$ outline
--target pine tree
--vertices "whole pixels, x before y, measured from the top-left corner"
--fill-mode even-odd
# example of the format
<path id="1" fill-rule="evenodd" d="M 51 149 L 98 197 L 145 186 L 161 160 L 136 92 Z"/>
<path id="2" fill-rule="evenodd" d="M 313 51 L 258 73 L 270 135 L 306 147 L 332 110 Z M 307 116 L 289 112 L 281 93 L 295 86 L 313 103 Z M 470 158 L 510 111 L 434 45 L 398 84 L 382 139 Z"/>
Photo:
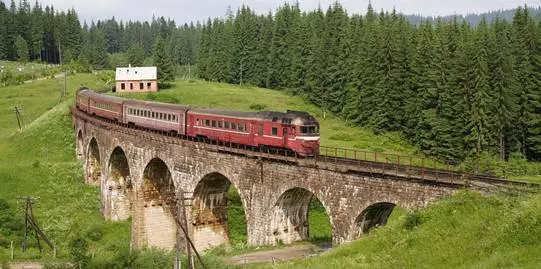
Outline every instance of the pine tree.
<path id="1" fill-rule="evenodd" d="M 470 70 L 473 79 L 472 84 L 471 114 L 467 126 L 470 132 L 468 138 L 475 146 L 475 151 L 478 159 L 481 153 L 487 149 L 490 135 L 489 108 L 490 103 L 489 96 L 489 81 L 488 58 L 488 27 L 484 17 L 481 22 L 477 27 L 474 39 L 474 46 L 470 48 L 476 51 L 471 53 L 472 57 L 472 70 Z"/>
<path id="2" fill-rule="evenodd" d="M 137 43 L 133 43 L 129 48 L 127 52 L 127 56 L 129 64 L 133 66 L 143 66 L 144 58 L 145 60 L 145 55 L 144 50 L 141 44 Z"/>
<path id="3" fill-rule="evenodd" d="M 174 75 L 173 64 L 170 56 L 166 53 L 165 42 L 160 34 L 156 39 L 154 47 L 154 52 L 153 57 L 154 63 L 158 70 L 158 78 L 161 82 L 174 81 Z"/>
<path id="4" fill-rule="evenodd" d="M 24 38 L 20 36 L 18 36 L 16 40 L 17 58 L 18 61 L 25 63 L 29 61 L 28 48 L 28 46 L 26 40 L 24 40 Z"/>
<path id="5" fill-rule="evenodd" d="M 499 151 L 499 155 L 502 160 L 507 157 L 507 145 L 506 141 L 510 140 L 512 136 L 514 122 L 516 122 L 516 115 L 517 109 L 516 105 L 517 101 L 514 77 L 514 71 L 512 67 L 512 58 L 511 54 L 509 26 L 505 21 L 498 19 L 494 22 L 490 35 L 490 44 L 489 54 L 491 75 L 490 80 L 491 110 L 493 131 L 492 134 L 497 146 L 497 151 Z"/>
<path id="6" fill-rule="evenodd" d="M 251 83 L 260 87 L 264 87 L 266 86 L 269 69 L 270 53 L 270 49 L 269 45 L 273 39 L 272 32 L 273 18 L 270 12 L 266 17 L 262 15 L 259 19 L 260 23 L 259 22 L 260 27 L 257 40 L 257 46 L 255 56 L 254 76 Z"/>
<path id="7" fill-rule="evenodd" d="M 6 59 L 7 57 L 7 20 L 9 16 L 8 10 L 7 9 L 5 5 L 1 0 L 0 2 L 0 59 Z"/>
<path id="8" fill-rule="evenodd" d="M 347 62 L 349 58 L 349 48 L 350 44 L 349 23 L 347 15 L 341 5 L 337 2 L 327 11 L 326 20 L 326 36 L 327 42 L 326 46 L 328 55 L 327 68 L 325 71 L 325 81 L 326 91 L 323 96 L 324 108 L 336 113 L 342 112 L 343 107 L 346 103 L 347 89 L 348 81 Z"/>

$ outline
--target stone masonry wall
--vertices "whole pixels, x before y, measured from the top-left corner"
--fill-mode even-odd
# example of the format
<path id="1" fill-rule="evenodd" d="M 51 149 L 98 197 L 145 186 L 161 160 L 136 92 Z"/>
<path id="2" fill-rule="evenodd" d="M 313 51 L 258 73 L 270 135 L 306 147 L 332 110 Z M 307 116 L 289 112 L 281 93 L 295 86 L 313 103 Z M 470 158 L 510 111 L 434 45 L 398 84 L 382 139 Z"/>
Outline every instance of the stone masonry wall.
<path id="1" fill-rule="evenodd" d="M 176 197 L 182 192 L 185 197 L 194 198 L 188 203 L 186 211 L 188 230 L 197 247 L 203 249 L 227 242 L 227 219 L 223 213 L 224 200 L 223 181 L 233 184 L 238 191 L 244 206 L 247 223 L 248 243 L 252 245 L 272 245 L 280 241 L 288 243 L 306 237 L 309 228 L 305 219 L 311 195 L 315 195 L 323 204 L 330 219 L 334 245 L 354 240 L 358 234 L 356 220 L 367 207 L 379 203 L 391 203 L 407 209 L 419 208 L 456 191 L 456 187 L 429 182 L 421 182 L 326 170 L 217 152 L 209 150 L 210 146 L 179 140 L 174 143 L 155 134 L 139 132 L 134 134 L 132 129 L 125 132 L 111 131 L 74 116 L 75 140 L 80 130 L 83 140 L 76 144 L 86 147 L 82 162 L 87 172 L 91 155 L 88 149 L 91 139 L 95 137 L 98 147 L 101 173 L 102 203 L 111 203 L 107 190 L 114 178 L 108 166 L 113 150 L 119 146 L 125 154 L 132 186 L 131 199 L 132 233 L 132 243 L 136 248 L 147 245 L 171 249 L 175 246 L 177 232 L 174 218 L 184 221 L 177 211 Z M 162 173 L 171 175 L 171 192 L 161 192 L 162 201 L 150 206 L 144 201 L 145 183 L 145 169 L 153 159 L 163 162 Z M 210 175 L 220 175 L 225 179 L 221 181 L 204 180 Z M 113 205 L 103 205 L 104 216 L 110 216 Z M 208 211 L 190 210 L 189 206 Z"/>

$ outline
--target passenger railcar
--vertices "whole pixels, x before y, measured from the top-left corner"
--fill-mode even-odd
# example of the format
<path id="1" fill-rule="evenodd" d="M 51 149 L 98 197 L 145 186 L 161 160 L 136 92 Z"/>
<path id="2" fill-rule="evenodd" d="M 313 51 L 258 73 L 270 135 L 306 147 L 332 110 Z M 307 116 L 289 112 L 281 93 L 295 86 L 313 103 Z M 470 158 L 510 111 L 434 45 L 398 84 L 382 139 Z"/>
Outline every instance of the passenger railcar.
<path id="1" fill-rule="evenodd" d="M 244 112 L 208 109 L 192 109 L 188 106 L 131 100 L 111 96 L 101 95 L 87 89 L 82 89 L 77 92 L 76 105 L 78 109 L 88 114 L 114 120 L 126 124 L 193 137 L 200 137 L 230 143 L 246 145 L 263 149 L 268 148 L 291 150 L 302 156 L 313 156 L 319 153 L 319 124 L 316 119 L 309 114 L 301 111 L 274 112 L 270 111 L 254 112 Z"/>
<path id="2" fill-rule="evenodd" d="M 186 113 L 189 108 L 185 106 L 141 101 L 129 100 L 124 100 L 124 123 L 135 125 L 151 129 L 160 130 L 176 134 L 186 135 Z"/>

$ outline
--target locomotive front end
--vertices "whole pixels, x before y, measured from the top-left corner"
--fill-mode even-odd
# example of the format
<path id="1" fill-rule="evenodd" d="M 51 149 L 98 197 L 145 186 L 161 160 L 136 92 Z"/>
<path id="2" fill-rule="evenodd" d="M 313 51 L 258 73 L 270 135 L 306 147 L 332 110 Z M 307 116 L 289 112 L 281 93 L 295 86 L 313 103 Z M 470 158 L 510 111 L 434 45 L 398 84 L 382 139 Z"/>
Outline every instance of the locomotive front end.
<path id="1" fill-rule="evenodd" d="M 294 112 L 296 116 L 292 122 L 295 127 L 296 133 L 295 140 L 297 141 L 295 151 L 302 156 L 314 156 L 318 155 L 319 151 L 319 144 L 320 140 L 319 129 L 319 122 L 314 117 L 309 114 L 305 112 Z"/>

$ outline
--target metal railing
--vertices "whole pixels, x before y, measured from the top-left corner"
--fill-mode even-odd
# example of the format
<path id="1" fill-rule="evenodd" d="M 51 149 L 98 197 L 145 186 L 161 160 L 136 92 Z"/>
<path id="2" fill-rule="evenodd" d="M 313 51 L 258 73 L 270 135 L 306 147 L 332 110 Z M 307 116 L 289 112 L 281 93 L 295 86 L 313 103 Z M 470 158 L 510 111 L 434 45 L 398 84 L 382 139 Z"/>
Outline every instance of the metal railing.
<path id="1" fill-rule="evenodd" d="M 126 124 L 111 120 L 88 115 L 75 107 L 71 107 L 72 115 L 92 122 L 101 127 L 130 135 L 133 135 L 166 143 L 177 144 L 189 143 L 193 146 L 212 151 L 232 153 L 251 157 L 295 163 L 299 165 L 317 167 L 323 169 L 377 174 L 409 179 L 427 180 L 468 186 L 471 181 L 485 182 L 490 184 L 519 185 L 526 186 L 535 184 L 513 181 L 486 175 L 478 175 L 452 170 L 455 168 L 448 164 L 441 164 L 434 160 L 396 154 L 363 151 L 359 150 L 321 146 L 319 155 L 312 157 L 301 157 L 292 151 L 281 149 L 256 147 L 247 145 L 175 134 Z"/>

